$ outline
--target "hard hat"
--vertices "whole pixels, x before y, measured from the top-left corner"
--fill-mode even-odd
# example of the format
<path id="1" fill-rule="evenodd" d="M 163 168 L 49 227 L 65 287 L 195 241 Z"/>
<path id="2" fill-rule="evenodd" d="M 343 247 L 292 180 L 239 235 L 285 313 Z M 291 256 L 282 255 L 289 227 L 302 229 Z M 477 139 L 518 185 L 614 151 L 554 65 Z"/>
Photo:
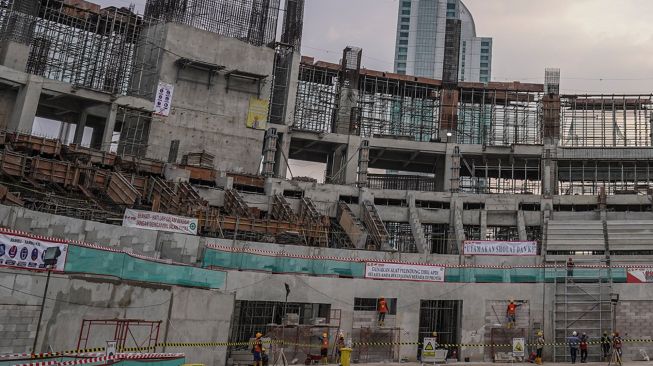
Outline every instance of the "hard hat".
<path id="1" fill-rule="evenodd" d="M 259 338 L 263 336 L 263 334 L 259 332 L 256 333 L 256 338 Z"/>
<path id="2" fill-rule="evenodd" d="M 433 331 L 435 332 L 432 332 L 432 336 L 435 337 L 437 336 L 437 332 Z"/>
<path id="3" fill-rule="evenodd" d="M 575 332 L 574 330 L 572 333 L 573 336 L 576 336 L 577 334 L 576 330 Z"/>
<path id="4" fill-rule="evenodd" d="M 322 335 L 324 337 L 328 337 L 328 335 L 325 331 Z"/>
<path id="5" fill-rule="evenodd" d="M 262 348 L 262 352 L 265 352 L 267 350 L 264 348 Z"/>
<path id="6" fill-rule="evenodd" d="M 607 336 L 608 332 L 606 331 L 604 331 L 603 334 Z"/>
<path id="7" fill-rule="evenodd" d="M 544 333 L 540 330 L 538 331 L 537 332 L 537 336 L 542 336 L 543 334 Z"/>
<path id="8" fill-rule="evenodd" d="M 510 303 L 514 303 L 514 299 L 510 299 Z"/>

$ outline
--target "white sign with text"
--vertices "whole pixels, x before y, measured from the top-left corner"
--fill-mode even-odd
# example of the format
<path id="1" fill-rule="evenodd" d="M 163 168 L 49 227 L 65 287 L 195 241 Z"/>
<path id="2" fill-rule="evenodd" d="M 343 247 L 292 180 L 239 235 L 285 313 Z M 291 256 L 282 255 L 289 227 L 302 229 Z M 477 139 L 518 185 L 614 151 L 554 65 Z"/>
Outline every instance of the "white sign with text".
<path id="1" fill-rule="evenodd" d="M 420 281 L 431 282 L 444 282 L 445 278 L 445 268 L 440 266 L 404 264 L 396 263 L 366 262 L 365 278 L 373 279 L 390 280 Z"/>

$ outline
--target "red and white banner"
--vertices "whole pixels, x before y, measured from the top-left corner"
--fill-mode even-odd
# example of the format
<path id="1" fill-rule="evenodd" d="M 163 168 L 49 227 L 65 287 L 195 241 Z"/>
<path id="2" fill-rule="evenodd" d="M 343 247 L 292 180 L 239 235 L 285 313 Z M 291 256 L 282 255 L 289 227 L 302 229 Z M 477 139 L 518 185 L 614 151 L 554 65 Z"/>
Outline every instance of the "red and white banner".
<path id="1" fill-rule="evenodd" d="M 198 223 L 198 219 L 178 216 L 155 212 L 126 209 L 123 218 L 123 226 L 144 229 L 174 232 L 186 234 L 197 235 Z"/>
<path id="2" fill-rule="evenodd" d="M 463 254 L 468 255 L 504 256 L 537 256 L 537 242 L 533 241 L 464 241 L 463 246 Z"/>
<path id="3" fill-rule="evenodd" d="M 445 268 L 441 266 L 429 265 L 420 265 L 393 263 L 373 262 L 366 262 L 365 277 L 370 279 L 391 280 L 417 281 L 430 282 L 444 282 L 445 278 Z"/>
<path id="4" fill-rule="evenodd" d="M 43 259 L 45 251 L 51 247 L 59 247 L 61 254 L 58 258 L 56 265 L 53 269 L 57 271 L 64 271 L 68 245 L 60 241 L 51 241 L 44 238 L 43 239 L 6 233 L 0 233 L 0 265 L 24 268 L 27 269 L 45 269 L 45 265 Z"/>
<path id="5" fill-rule="evenodd" d="M 653 268 L 627 268 L 627 283 L 653 283 Z"/>

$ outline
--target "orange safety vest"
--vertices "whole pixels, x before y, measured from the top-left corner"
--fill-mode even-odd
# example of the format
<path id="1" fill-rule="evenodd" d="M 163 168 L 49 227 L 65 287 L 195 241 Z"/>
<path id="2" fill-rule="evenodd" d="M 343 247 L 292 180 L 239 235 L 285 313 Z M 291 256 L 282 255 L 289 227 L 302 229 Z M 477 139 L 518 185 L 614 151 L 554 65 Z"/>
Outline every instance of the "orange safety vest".
<path id="1" fill-rule="evenodd" d="M 262 352 L 262 343 L 260 338 L 256 338 L 254 344 L 254 351 L 259 353 Z"/>
<path id="2" fill-rule="evenodd" d="M 382 313 L 386 313 L 388 312 L 387 305 L 385 300 L 381 300 L 379 303 L 379 312 Z"/>
<path id="3" fill-rule="evenodd" d="M 323 337 L 322 340 L 322 344 L 321 348 L 324 349 L 328 349 L 329 347 L 329 342 L 328 337 Z"/>
<path id="4" fill-rule="evenodd" d="M 511 303 L 511 304 L 508 305 L 508 309 L 507 310 L 508 314 L 513 315 L 517 312 L 516 311 L 517 305 Z"/>

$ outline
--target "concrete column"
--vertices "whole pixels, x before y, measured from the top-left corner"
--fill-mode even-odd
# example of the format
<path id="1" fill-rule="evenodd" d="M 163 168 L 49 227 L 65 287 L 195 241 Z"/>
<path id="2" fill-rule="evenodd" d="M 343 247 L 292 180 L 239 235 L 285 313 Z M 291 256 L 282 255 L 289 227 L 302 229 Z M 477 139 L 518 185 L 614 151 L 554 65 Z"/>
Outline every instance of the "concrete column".
<path id="1" fill-rule="evenodd" d="M 31 134 L 42 90 L 43 80 L 39 77 L 33 76 L 29 76 L 26 84 L 21 87 L 18 93 L 7 128 L 11 131 L 17 131 Z"/>
<path id="2" fill-rule="evenodd" d="M 334 152 L 330 167 L 328 171 L 331 177 L 331 181 L 347 185 L 357 183 L 358 157 L 358 152 L 361 142 L 361 137 L 350 135 L 348 137 L 348 141 L 347 145 L 340 145 Z"/>
<path id="3" fill-rule="evenodd" d="M 80 116 L 77 124 L 73 141 L 73 143 L 74 143 L 81 146 L 84 133 L 84 130 L 86 126 L 86 122 L 88 117 L 88 113 L 87 109 L 84 109 L 80 114 Z"/>
<path id="4" fill-rule="evenodd" d="M 118 107 L 116 104 L 111 104 L 108 115 L 106 119 L 105 125 L 103 133 L 102 138 L 101 150 L 106 152 L 110 151 L 117 115 Z"/>
<path id="5" fill-rule="evenodd" d="M 544 145 L 544 157 L 542 160 L 541 172 L 542 186 L 542 193 L 544 197 L 550 197 L 556 193 L 557 189 L 557 165 L 554 159 L 556 152 L 556 147 L 553 145 Z"/>
<path id="6" fill-rule="evenodd" d="M 517 224 L 519 239 L 521 241 L 526 241 L 527 239 L 526 227 L 525 222 L 524 212 L 521 210 L 517 210 Z"/>
<path id="7" fill-rule="evenodd" d="M 480 231 L 481 235 L 480 240 L 484 240 L 487 230 L 487 210 L 483 209 L 485 210 L 481 210 L 480 215 Z"/>
<path id="8" fill-rule="evenodd" d="M 460 155 L 457 153 L 458 145 L 448 144 L 446 150 L 446 155 L 444 156 L 438 157 L 436 164 L 436 192 L 457 192 L 459 188 L 459 184 L 458 181 L 460 173 Z"/>
<path id="9" fill-rule="evenodd" d="M 275 159 L 275 173 L 277 177 L 285 179 L 287 177 L 288 163 L 286 159 L 289 156 L 291 137 L 288 131 L 285 133 L 279 133 L 278 145 L 276 154 Z"/>
<path id="10" fill-rule="evenodd" d="M 23 72 L 25 72 L 30 50 L 30 46 L 26 44 L 21 43 L 10 40 L 5 40 L 0 43 L 0 64 L 9 68 Z"/>

